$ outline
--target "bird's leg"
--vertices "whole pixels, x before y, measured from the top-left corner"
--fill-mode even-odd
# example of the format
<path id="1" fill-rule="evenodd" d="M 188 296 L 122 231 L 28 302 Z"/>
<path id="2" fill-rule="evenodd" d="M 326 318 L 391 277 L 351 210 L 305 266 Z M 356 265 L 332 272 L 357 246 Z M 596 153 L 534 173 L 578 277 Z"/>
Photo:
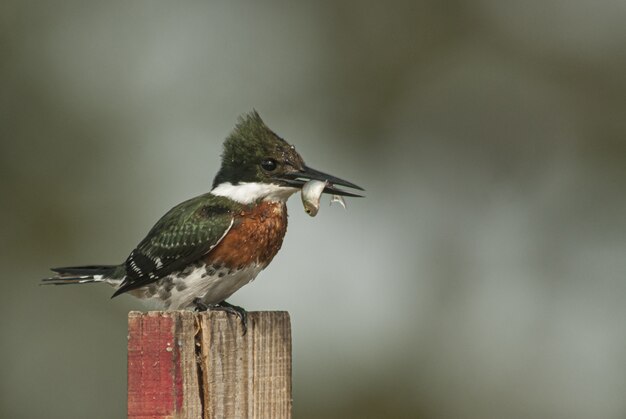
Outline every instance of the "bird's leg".
<path id="1" fill-rule="evenodd" d="M 241 307 L 231 304 L 225 301 L 215 304 L 210 305 L 204 302 L 203 302 L 201 298 L 195 298 L 193 302 L 196 312 L 200 312 L 212 310 L 221 311 L 228 313 L 233 314 L 239 317 L 242 323 L 243 335 L 247 334 L 247 327 L 248 321 L 247 314 L 246 310 Z"/>
<path id="2" fill-rule="evenodd" d="M 207 311 L 210 309 L 210 306 L 203 302 L 201 298 L 196 298 L 193 300 L 193 304 L 195 307 L 194 311 L 198 312 Z"/>
<path id="3" fill-rule="evenodd" d="M 218 310 L 223 311 L 227 313 L 233 314 L 239 317 L 241 321 L 243 332 L 244 336 L 247 332 L 248 317 L 246 310 L 241 307 L 231 304 L 225 301 L 223 301 L 210 308 L 212 310 Z"/>

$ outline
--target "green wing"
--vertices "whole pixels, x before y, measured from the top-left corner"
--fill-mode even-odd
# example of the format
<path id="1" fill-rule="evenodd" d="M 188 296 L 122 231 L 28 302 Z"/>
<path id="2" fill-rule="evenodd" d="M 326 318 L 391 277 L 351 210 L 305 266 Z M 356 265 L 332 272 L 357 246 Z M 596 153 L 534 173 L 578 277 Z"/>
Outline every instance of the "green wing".
<path id="1" fill-rule="evenodd" d="M 184 202 L 173 208 L 161 218 L 133 251 L 125 262 L 126 275 L 124 280 L 113 296 L 141 287 L 156 281 L 172 273 L 183 269 L 188 265 L 197 261 L 215 247 L 232 226 L 235 221 L 234 215 L 242 207 L 225 198 L 209 194 L 205 194 Z"/>

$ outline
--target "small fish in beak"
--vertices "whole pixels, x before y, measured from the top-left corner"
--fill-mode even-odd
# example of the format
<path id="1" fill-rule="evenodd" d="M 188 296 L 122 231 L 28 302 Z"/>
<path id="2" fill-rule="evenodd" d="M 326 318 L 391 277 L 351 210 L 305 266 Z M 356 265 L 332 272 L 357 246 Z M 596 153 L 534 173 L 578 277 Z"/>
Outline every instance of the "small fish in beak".
<path id="1" fill-rule="evenodd" d="M 312 180 L 307 182 L 302 186 L 301 195 L 302 200 L 304 208 L 306 213 L 312 217 L 316 216 L 319 210 L 320 204 L 320 199 L 322 194 L 324 190 L 328 185 L 327 181 Z"/>
<path id="2" fill-rule="evenodd" d="M 321 196 L 324 192 L 331 184 L 327 181 L 311 180 L 304 184 L 301 191 L 301 196 L 305 212 L 312 217 L 316 216 L 319 210 Z M 337 202 L 345 209 L 346 207 L 345 201 L 341 195 L 333 195 L 330 204 Z"/>

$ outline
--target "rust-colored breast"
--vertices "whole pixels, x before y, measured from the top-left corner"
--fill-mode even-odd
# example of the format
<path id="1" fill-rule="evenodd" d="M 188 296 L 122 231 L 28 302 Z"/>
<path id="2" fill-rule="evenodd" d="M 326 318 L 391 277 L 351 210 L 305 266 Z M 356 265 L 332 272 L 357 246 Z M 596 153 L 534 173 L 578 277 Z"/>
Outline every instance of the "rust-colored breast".
<path id="1" fill-rule="evenodd" d="M 287 211 L 285 203 L 275 202 L 263 202 L 247 211 L 243 211 L 239 213 L 232 228 L 217 246 L 207 255 L 206 262 L 211 265 L 222 264 L 231 269 L 243 268 L 253 263 L 259 263 L 263 265 L 269 264 L 280 248 L 287 228 Z"/>

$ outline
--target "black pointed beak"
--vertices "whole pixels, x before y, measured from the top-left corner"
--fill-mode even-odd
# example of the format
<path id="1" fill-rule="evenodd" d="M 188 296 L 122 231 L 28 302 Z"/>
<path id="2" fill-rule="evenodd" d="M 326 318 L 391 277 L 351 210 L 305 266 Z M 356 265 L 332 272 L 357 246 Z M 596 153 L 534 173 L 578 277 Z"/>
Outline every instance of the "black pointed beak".
<path id="1" fill-rule="evenodd" d="M 364 190 L 363 188 L 353 183 L 311 168 L 304 165 L 302 169 L 291 173 L 282 175 L 280 180 L 286 183 L 287 185 L 300 188 L 307 182 L 311 180 L 326 181 L 328 183 L 323 192 L 325 193 L 350 197 L 363 197 L 363 196 L 337 188 L 336 185 L 344 186 L 359 190 Z"/>

